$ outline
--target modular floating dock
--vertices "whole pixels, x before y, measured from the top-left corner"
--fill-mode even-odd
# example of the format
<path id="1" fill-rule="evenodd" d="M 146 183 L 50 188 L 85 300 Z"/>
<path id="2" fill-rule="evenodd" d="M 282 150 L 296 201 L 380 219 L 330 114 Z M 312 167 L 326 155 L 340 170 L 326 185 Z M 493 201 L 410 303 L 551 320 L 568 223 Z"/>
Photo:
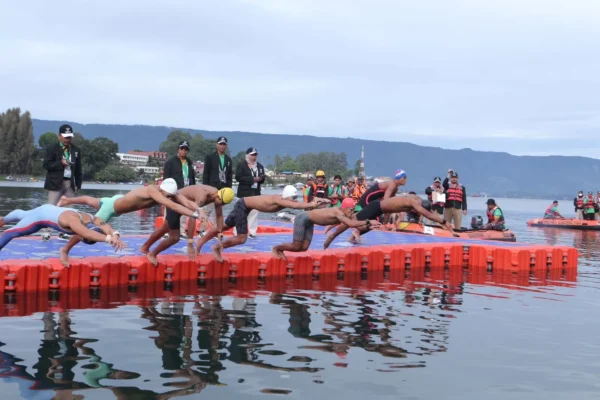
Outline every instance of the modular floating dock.
<path id="1" fill-rule="evenodd" d="M 326 251 L 322 249 L 325 237 L 323 227 L 317 227 L 309 251 L 302 253 L 286 253 L 288 261 L 273 258 L 270 253 L 272 246 L 292 241 L 292 224 L 275 221 L 260 221 L 258 236 L 242 245 L 225 250 L 223 264 L 214 260 L 210 247 L 214 241 L 207 243 L 196 260 L 190 261 L 186 254 L 187 242 L 183 240 L 158 256 L 159 264 L 156 268 L 137 250 L 149 235 L 123 237 L 128 246 L 124 251 L 116 253 L 108 244 L 100 243 L 92 245 L 78 244 L 70 253 L 71 268 L 64 268 L 59 261 L 59 249 L 67 242 L 54 238 L 46 243 L 35 237 L 15 239 L 0 252 L 0 294 L 10 294 L 83 290 L 98 290 L 112 288 L 164 285 L 186 287 L 190 282 L 233 281 L 244 282 L 240 290 L 252 290 L 266 280 L 291 279 L 317 279 L 321 276 L 332 276 L 343 280 L 356 274 L 367 273 L 370 279 L 384 279 L 384 275 L 396 277 L 410 271 L 413 275 L 421 270 L 442 276 L 447 273 L 462 277 L 463 271 L 475 275 L 483 273 L 529 275 L 533 273 L 539 277 L 551 275 L 553 280 L 573 280 L 577 273 L 578 251 L 573 247 L 532 245 L 528 244 L 438 237 L 429 235 L 382 231 L 373 231 L 363 236 L 363 243 L 355 246 L 347 241 L 349 232 L 339 236 Z"/>

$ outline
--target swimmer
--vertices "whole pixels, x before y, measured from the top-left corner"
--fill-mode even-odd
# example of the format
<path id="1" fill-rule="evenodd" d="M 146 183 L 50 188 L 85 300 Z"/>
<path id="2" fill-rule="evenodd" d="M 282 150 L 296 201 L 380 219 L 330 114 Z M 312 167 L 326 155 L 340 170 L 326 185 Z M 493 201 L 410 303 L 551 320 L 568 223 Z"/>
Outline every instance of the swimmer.
<path id="1" fill-rule="evenodd" d="M 440 223 L 442 228 L 446 229 L 453 233 L 451 224 L 447 221 L 438 213 L 431 212 L 431 201 L 421 199 L 419 196 L 413 195 L 396 197 L 385 200 L 378 200 L 370 204 L 356 215 L 356 219 L 360 221 L 372 220 L 383 213 L 387 214 L 411 211 L 415 212 L 433 221 Z M 342 225 L 331 235 L 325 240 L 324 248 L 327 249 L 333 240 L 341 233 L 348 229 L 348 225 Z M 368 229 L 360 234 L 368 232 L 371 229 Z"/>
<path id="2" fill-rule="evenodd" d="M 50 204 L 46 204 L 28 211 L 17 209 L 0 218 L 0 228 L 7 223 L 17 223 L 14 227 L 6 230 L 0 237 L 0 250 L 15 238 L 34 234 L 43 228 L 50 228 L 66 234 L 73 235 L 70 239 L 77 238 L 88 244 L 99 242 L 109 243 L 117 251 L 126 247 L 120 238 L 120 234 L 103 221 L 89 214 L 74 209 L 58 207 Z M 60 251 L 60 260 L 64 266 L 69 267 L 68 253 L 70 249 L 65 245 Z"/>
<path id="3" fill-rule="evenodd" d="M 251 210 L 256 210 L 267 213 L 272 213 L 280 211 L 286 208 L 299 209 L 311 209 L 316 207 L 321 204 L 331 203 L 329 199 L 315 198 L 310 203 L 302 202 L 297 202 L 298 192 L 294 186 L 289 185 L 284 188 L 282 195 L 263 195 L 247 197 L 239 199 L 225 221 L 223 230 L 219 230 L 219 227 L 214 227 L 203 237 L 198 240 L 196 246 L 196 253 L 199 254 L 202 247 L 208 241 L 216 236 L 222 239 L 222 232 L 236 227 L 237 235 L 227 240 L 212 247 L 213 254 L 218 262 L 223 262 L 222 251 L 227 248 L 245 243 L 247 239 L 248 229 L 247 217 Z"/>
<path id="4" fill-rule="evenodd" d="M 361 231 L 381 226 L 379 222 L 375 220 L 358 221 L 353 213 L 354 205 L 354 201 L 347 197 L 342 203 L 340 208 L 327 208 L 302 212 L 295 217 L 294 225 L 293 242 L 279 245 L 272 248 L 272 254 L 275 258 L 287 260 L 284 251 L 297 252 L 301 252 L 306 251 L 309 247 L 313 237 L 314 225 L 328 226 L 338 223 L 347 229 L 348 227 L 355 228 Z"/>
<path id="5" fill-rule="evenodd" d="M 110 198 L 95 198 L 88 196 L 84 196 L 72 198 L 62 197 L 57 206 L 69 206 L 74 204 L 83 205 L 87 205 L 98 210 L 94 216 L 106 223 L 114 217 L 124 214 L 152 207 L 159 204 L 163 205 L 169 209 L 183 215 L 197 219 L 200 215 L 200 209 L 194 202 L 179 194 L 177 190 L 177 185 L 173 177 L 163 181 L 159 187 L 152 185 L 138 188 L 131 191 L 124 195 L 116 195 Z M 66 246 L 68 252 L 81 240 L 77 237 L 71 237 Z"/>
<path id="6" fill-rule="evenodd" d="M 180 225 L 181 215 L 174 211 L 167 209 L 165 220 L 162 226 L 156 229 L 144 244 L 138 249 L 141 253 L 146 254 L 148 259 L 152 265 L 157 266 L 158 264 L 157 255 L 172 246 L 178 243 L 180 239 Z M 218 190 L 211 186 L 200 184 L 185 187 L 179 190 L 179 194 L 201 207 L 214 203 L 215 207 L 217 227 L 219 231 L 223 231 L 223 205 L 229 204 L 234 198 L 234 191 L 230 188 L 225 188 Z M 189 260 L 195 260 L 196 253 L 193 244 L 193 238 L 196 224 L 194 219 L 188 220 L 188 227 L 187 231 L 188 241 L 187 249 Z M 163 240 L 151 252 L 149 248 L 167 232 L 169 237 Z M 202 212 L 201 219 L 206 218 Z"/>

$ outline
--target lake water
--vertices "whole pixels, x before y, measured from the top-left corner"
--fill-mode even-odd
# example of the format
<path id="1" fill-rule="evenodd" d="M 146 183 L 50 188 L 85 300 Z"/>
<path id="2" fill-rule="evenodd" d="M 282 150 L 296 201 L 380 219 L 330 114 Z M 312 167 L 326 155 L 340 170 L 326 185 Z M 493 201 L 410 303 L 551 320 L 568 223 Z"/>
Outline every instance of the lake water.
<path id="1" fill-rule="evenodd" d="M 338 286 L 336 293 L 293 288 L 293 281 L 277 293 L 261 290 L 250 293 L 235 290 L 226 296 L 208 296 L 198 290 L 176 299 L 151 299 L 139 306 L 112 304 L 112 308 L 37 313 L 28 317 L 0 317 L 0 398 L 71 399 L 166 399 L 189 395 L 189 398 L 260 398 L 403 399 L 596 399 L 600 391 L 600 349 L 596 316 L 600 305 L 600 264 L 599 233 L 528 228 L 525 223 L 529 218 L 540 217 L 552 200 L 495 199 L 506 214 L 507 224 L 521 242 L 570 245 L 580 249 L 578 281 L 559 285 L 538 285 L 533 279 L 527 284 L 483 285 L 407 278 L 395 291 L 366 290 L 364 285 Z M 16 208 L 30 208 L 45 203 L 46 194 L 40 188 L 7 186 L 0 184 L 0 215 Z M 114 225 L 124 233 L 150 233 L 157 209 L 121 216 Z M 84 194 L 104 196 L 131 189 L 130 185 L 94 186 Z M 469 198 L 470 210 L 462 225 L 468 224 L 472 215 L 485 215 L 484 198 Z M 574 215 L 572 206 L 562 201 L 563 215 Z"/>

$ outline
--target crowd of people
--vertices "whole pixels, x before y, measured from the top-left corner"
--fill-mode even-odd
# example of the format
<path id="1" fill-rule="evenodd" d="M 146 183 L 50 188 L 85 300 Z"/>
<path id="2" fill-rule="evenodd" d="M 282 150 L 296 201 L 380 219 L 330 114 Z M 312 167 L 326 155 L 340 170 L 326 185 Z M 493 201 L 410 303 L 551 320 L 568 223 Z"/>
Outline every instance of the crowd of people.
<path id="1" fill-rule="evenodd" d="M 58 230 L 60 238 L 69 241 L 60 250 L 61 262 L 68 267 L 68 252 L 81 241 L 87 244 L 105 241 L 118 250 L 126 246 L 119 233 L 108 224 L 111 219 L 123 214 L 159 205 L 165 208 L 164 223 L 154 231 L 139 249 L 153 265 L 158 265 L 157 255 L 186 238 L 188 256 L 193 259 L 212 238 L 219 239 L 211 248 L 215 258 L 222 262 L 224 249 L 242 244 L 257 236 L 258 212 L 275 213 L 287 208 L 301 210 L 295 218 L 292 242 L 272 247 L 273 257 L 285 258 L 285 252 L 301 252 L 307 250 L 312 240 L 315 225 L 326 226 L 328 235 L 324 247 L 328 247 L 335 238 L 347 230 L 352 229 L 348 240 L 355 243 L 366 233 L 398 220 L 398 216 L 421 224 L 423 217 L 446 230 L 462 230 L 462 217 L 467 214 L 467 200 L 466 189 L 458 180 L 458 173 L 450 168 L 444 181 L 439 177 L 435 177 L 431 186 L 425 189 L 426 201 L 413 192 L 397 197 L 399 187 L 405 185 L 409 175 L 399 168 L 390 180 L 379 182 L 367 187 L 363 176 L 350 179 L 343 185 L 341 175 L 334 176 L 333 182 L 328 183 L 325 172 L 321 170 L 310 176 L 301 192 L 291 185 L 286 186 L 280 194 L 262 195 L 261 189 L 266 177 L 264 166 L 257 161 L 259 151 L 253 147 L 246 149 L 245 161 L 236 165 L 235 178 L 238 183 L 237 200 L 226 219 L 223 214 L 223 206 L 232 202 L 236 196 L 233 190 L 233 160 L 227 155 L 228 139 L 223 136 L 216 139 L 216 151 L 206 157 L 201 183 L 197 182 L 193 162 L 189 157 L 190 143 L 184 140 L 179 143 L 176 155 L 165 162 L 161 184 L 141 187 L 122 195 L 100 198 L 77 196 L 82 186 L 81 152 L 72 142 L 73 128 L 63 124 L 59 129 L 57 145 L 47 148 L 43 166 L 48 171 L 44 187 L 48 192 L 48 204 L 27 211 L 16 210 L 0 218 L 0 226 L 9 223 L 17 223 L 0 236 L 0 250 L 14 238 L 49 229 Z M 482 229 L 504 229 L 504 215 L 493 199 L 488 199 L 488 223 Z M 94 215 L 72 208 L 73 205 L 85 205 L 97 210 Z M 224 241 L 223 233 L 232 229 L 234 235 Z M 43 240 L 50 240 L 50 234 L 44 233 Z M 195 233 L 199 236 L 194 244 Z M 162 238 L 159 244 L 152 248 Z"/>

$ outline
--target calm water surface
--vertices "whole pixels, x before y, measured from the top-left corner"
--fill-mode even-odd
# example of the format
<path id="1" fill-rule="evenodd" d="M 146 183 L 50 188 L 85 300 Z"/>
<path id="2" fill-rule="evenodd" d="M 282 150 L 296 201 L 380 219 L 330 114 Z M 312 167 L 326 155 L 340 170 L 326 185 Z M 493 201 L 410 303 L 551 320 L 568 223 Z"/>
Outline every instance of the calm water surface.
<path id="1" fill-rule="evenodd" d="M 491 275 L 484 284 L 474 284 L 467 274 L 463 279 L 434 279 L 423 274 L 369 284 L 368 275 L 338 282 L 336 291 L 321 290 L 322 282 L 287 281 L 274 291 L 268 283 L 251 292 L 243 292 L 240 283 L 218 290 L 194 285 L 184 296 L 137 296 L 139 305 L 127 305 L 116 295 L 102 302 L 101 308 L 68 311 L 52 310 L 23 317 L 0 317 L 0 399 L 165 399 L 186 396 L 190 398 L 260 398 L 403 399 L 589 399 L 600 397 L 600 323 L 598 319 L 600 280 L 597 271 L 600 264 L 599 233 L 528 228 L 524 221 L 541 215 L 552 200 L 496 199 L 506 214 L 508 224 L 521 242 L 570 245 L 580 249 L 579 271 L 575 282 L 527 279 L 500 284 Z M 0 187 L 0 215 L 18 207 L 29 208 L 45 203 L 45 194 L 41 189 Z M 121 231 L 129 233 L 150 232 L 157 209 L 121 216 L 114 225 Z M 472 215 L 484 215 L 484 199 L 471 198 L 467 225 Z M 85 194 L 104 196 L 132 188 L 98 186 Z M 573 210 L 564 202 L 562 212 L 573 216 Z M 6 314 L 11 305 L 4 304 Z"/>

